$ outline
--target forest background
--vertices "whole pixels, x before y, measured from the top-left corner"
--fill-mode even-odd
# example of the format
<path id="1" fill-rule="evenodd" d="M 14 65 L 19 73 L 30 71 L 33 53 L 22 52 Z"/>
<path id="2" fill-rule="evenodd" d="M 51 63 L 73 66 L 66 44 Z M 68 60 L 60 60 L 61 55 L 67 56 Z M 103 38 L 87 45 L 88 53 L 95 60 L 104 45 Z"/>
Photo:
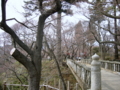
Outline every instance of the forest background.
<path id="1" fill-rule="evenodd" d="M 23 8 L 23 10 L 17 10 L 20 16 L 21 14 L 22 16 L 20 20 L 19 16 L 15 14 L 16 17 L 9 18 L 9 15 L 13 15 L 12 11 L 8 9 L 8 10 L 5 9 L 6 5 L 13 5 L 11 4 L 6 4 L 11 0 L 5 1 L 7 0 L 1 0 L 1 21 L 0 26 L 1 30 L 5 31 L 0 36 L 0 40 L 1 48 L 0 46 L 1 68 L 1 74 L 6 75 L 12 71 L 16 75 L 16 69 L 15 71 L 16 66 L 22 67 L 21 65 L 19 66 L 18 62 L 20 63 L 25 67 L 27 72 L 26 77 L 29 77 L 28 81 L 30 86 L 28 90 L 34 90 L 34 89 L 38 90 L 38 85 L 40 80 L 42 64 L 41 61 L 49 57 L 55 60 L 59 73 L 60 78 L 63 82 L 64 90 L 65 88 L 64 80 L 60 71 L 60 67 L 67 53 L 69 53 L 71 59 L 75 59 L 76 57 L 89 58 L 95 53 L 99 54 L 101 59 L 106 60 L 119 60 L 119 49 L 120 41 L 119 43 L 120 29 L 120 15 L 119 17 L 120 11 L 120 1 L 116 0 L 90 0 L 92 1 L 84 0 L 62 0 L 64 1 L 56 0 L 57 1 L 51 0 L 44 0 L 24 1 Z M 11 52 L 11 56 L 9 53 L 14 46 L 13 52 Z M 21 54 L 22 60 L 19 57 Z M 19 62 L 13 60 L 14 58 Z M 38 6 L 38 2 L 40 3 Z M 10 23 L 14 23 L 13 25 Z M 35 78 L 32 77 L 35 76 Z M 13 2 L 15 1 L 10 1 Z M 8 78 L 3 78 L 6 79 Z M 20 82 L 19 78 L 18 79 Z"/>

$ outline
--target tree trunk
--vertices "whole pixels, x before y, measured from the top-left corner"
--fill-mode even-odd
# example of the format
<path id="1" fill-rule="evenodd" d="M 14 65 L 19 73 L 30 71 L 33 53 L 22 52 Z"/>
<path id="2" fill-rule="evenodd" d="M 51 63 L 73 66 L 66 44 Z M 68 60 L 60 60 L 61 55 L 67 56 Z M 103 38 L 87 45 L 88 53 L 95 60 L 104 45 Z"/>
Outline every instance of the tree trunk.
<path id="1" fill-rule="evenodd" d="M 27 56 L 25 56 L 19 51 L 15 48 L 13 48 L 10 53 L 13 57 L 23 65 L 25 66 L 28 72 L 29 76 L 29 82 L 28 80 L 29 85 L 29 89 L 27 90 L 39 90 L 39 86 L 41 74 L 41 63 L 40 61 L 39 63 L 40 59 L 38 59 L 39 56 L 40 58 L 40 54 L 38 57 L 36 56 L 35 57 L 35 59 L 38 63 L 35 65 L 35 64 L 32 59 L 30 62 L 30 60 L 25 57 Z M 39 66 L 39 68 L 36 66 L 37 65 Z M 35 53 L 35 55 L 38 55 L 36 53 Z"/>
<path id="2" fill-rule="evenodd" d="M 115 29 L 114 34 L 115 32 L 114 38 L 115 42 L 118 42 L 117 35 L 116 36 L 117 32 L 117 20 L 118 19 L 114 18 L 114 25 Z M 118 59 L 119 57 L 118 52 L 118 48 L 117 44 L 114 44 L 114 51 L 115 49 L 114 55 L 114 59 Z M 114 16 L 116 16 L 116 2 L 114 5 Z"/>
<path id="3" fill-rule="evenodd" d="M 50 51 L 52 55 L 55 60 L 56 65 L 58 70 L 58 73 L 63 85 L 63 90 L 67 90 L 66 84 L 62 75 L 58 61 L 54 53 L 50 48 L 47 42 L 46 38 L 45 36 L 45 41 L 44 41 L 49 51 L 49 53 Z"/>
<path id="4" fill-rule="evenodd" d="M 56 54 L 58 62 L 62 62 L 61 51 L 61 11 L 58 12 L 57 21 L 57 54 Z"/>
<path id="5" fill-rule="evenodd" d="M 103 47 L 102 43 L 99 43 L 99 50 L 101 57 L 102 60 L 103 58 L 103 54 L 102 45 Z M 100 28 L 98 25 L 98 36 L 99 34 L 98 39 L 99 37 L 99 41 L 103 41 L 101 39 Z M 98 24 L 99 25 L 100 25 L 100 21 L 98 19 Z"/>
<path id="6" fill-rule="evenodd" d="M 40 80 L 40 73 L 39 75 L 35 69 L 30 69 L 32 70 L 28 72 L 29 74 L 28 81 L 29 79 L 29 88 L 28 86 L 29 89 L 27 90 L 39 90 Z"/>
<path id="7" fill-rule="evenodd" d="M 103 56 L 103 60 L 105 60 L 106 52 L 107 52 L 105 48 L 105 44 L 103 42 L 102 48 L 103 54 L 102 52 Z"/>
<path id="8" fill-rule="evenodd" d="M 103 48 L 102 50 L 103 46 L 102 43 L 99 43 L 99 50 L 101 57 L 102 60 L 103 58 Z"/>
<path id="9" fill-rule="evenodd" d="M 89 51 L 90 49 L 89 57 L 93 56 L 92 55 L 92 46 L 90 46 L 90 47 Z"/>
<path id="10" fill-rule="evenodd" d="M 29 75 L 29 90 L 39 90 L 39 87 L 41 76 L 42 63 L 40 62 L 42 62 L 41 53 L 42 46 L 43 36 L 43 30 L 45 22 L 46 16 L 42 15 L 39 17 L 38 27 L 37 31 L 36 44 L 34 48 L 34 54 L 33 54 L 31 63 L 32 63 L 28 71 Z"/>
<path id="11" fill-rule="evenodd" d="M 30 58 L 28 58 L 22 54 L 22 53 L 15 49 L 13 49 L 11 55 L 18 61 L 23 65 L 24 65 L 27 70 L 28 70 L 29 78 L 29 90 L 39 90 L 39 86 L 41 74 L 42 65 L 41 62 L 42 61 L 41 56 L 42 43 L 43 39 L 43 31 L 46 18 L 53 14 L 54 13 L 60 10 L 61 10 L 61 1 L 59 0 L 55 1 L 56 5 L 55 7 L 54 7 L 50 10 L 44 11 L 44 9 L 42 7 L 43 0 L 38 0 L 39 2 L 40 10 L 42 13 L 39 18 L 38 26 L 37 31 L 36 44 L 34 48 L 34 50 L 32 50 L 25 44 L 23 42 L 16 34 L 6 23 L 6 4 L 7 0 L 1 0 L 2 14 L 2 21 L 0 23 L 0 27 L 6 32 L 11 35 L 11 36 L 19 46 L 23 49 L 29 54 Z"/>

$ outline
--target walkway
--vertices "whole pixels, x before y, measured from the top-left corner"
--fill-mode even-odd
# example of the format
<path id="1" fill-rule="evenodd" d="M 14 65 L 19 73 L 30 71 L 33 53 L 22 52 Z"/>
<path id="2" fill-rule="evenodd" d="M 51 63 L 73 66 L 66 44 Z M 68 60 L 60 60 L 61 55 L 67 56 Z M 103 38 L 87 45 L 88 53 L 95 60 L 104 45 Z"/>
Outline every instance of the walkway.
<path id="1" fill-rule="evenodd" d="M 105 70 L 102 69 L 101 72 L 101 76 L 102 86 L 102 90 L 120 90 L 120 75 L 116 73 L 111 71 Z"/>
<path id="2" fill-rule="evenodd" d="M 120 73 L 108 70 L 104 69 L 101 69 L 101 81 L 102 87 L 101 85 L 102 89 L 100 90 L 120 90 Z M 86 65 L 90 67 L 92 65 Z"/>
<path id="3" fill-rule="evenodd" d="M 102 89 L 100 90 L 120 90 L 120 73 L 111 71 L 109 70 L 101 69 L 101 81 L 102 87 L 101 85 Z M 90 65 L 86 65 L 89 66 L 90 68 Z"/>
<path id="4" fill-rule="evenodd" d="M 120 90 L 120 73 L 105 69 L 102 68 L 101 71 L 101 90 Z M 83 75 L 85 75 L 89 76 L 89 73 L 85 74 L 87 73 L 85 73 L 87 69 L 86 70 L 82 69 L 80 69 L 81 68 L 83 67 L 85 68 L 86 67 L 91 68 L 91 65 L 89 64 L 82 63 L 83 64 L 85 65 L 80 65 L 81 63 L 81 62 L 78 62 L 74 63 L 76 62 L 71 63 L 73 62 L 68 62 L 68 65 L 73 74 L 77 80 L 78 81 L 80 81 L 77 83 L 81 83 L 80 82 L 81 79 L 79 78 L 83 78 L 87 77 Z M 80 66 L 80 68 L 77 67 L 79 67 L 78 65 L 79 63 Z M 84 77 L 79 77 L 82 76 Z M 86 78 L 87 79 L 90 77 Z M 91 89 L 86 89 L 89 90 Z"/>

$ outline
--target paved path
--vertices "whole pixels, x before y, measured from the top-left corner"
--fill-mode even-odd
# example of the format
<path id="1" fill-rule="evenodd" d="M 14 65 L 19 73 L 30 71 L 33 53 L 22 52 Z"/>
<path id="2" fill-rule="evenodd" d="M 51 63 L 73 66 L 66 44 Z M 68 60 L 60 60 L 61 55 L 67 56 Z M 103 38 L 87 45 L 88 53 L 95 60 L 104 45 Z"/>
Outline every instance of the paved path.
<path id="1" fill-rule="evenodd" d="M 101 87 L 102 85 L 101 90 L 120 90 L 120 72 L 118 73 L 119 72 L 114 72 L 109 70 L 101 69 L 101 85 L 102 83 Z M 85 64 L 89 67 L 91 67 L 91 65 L 87 64 Z M 89 90 L 90 90 L 90 89 L 89 88 Z"/>
<path id="2" fill-rule="evenodd" d="M 103 70 L 102 68 L 101 72 L 102 86 L 102 90 L 120 90 L 120 75 L 116 73 L 106 70 Z"/>
<path id="3" fill-rule="evenodd" d="M 120 90 L 120 72 L 118 73 L 119 72 L 114 72 L 109 70 L 101 69 L 101 85 L 102 83 L 101 87 L 102 89 L 100 90 Z M 88 67 L 90 67 L 92 66 L 87 64 Z"/>

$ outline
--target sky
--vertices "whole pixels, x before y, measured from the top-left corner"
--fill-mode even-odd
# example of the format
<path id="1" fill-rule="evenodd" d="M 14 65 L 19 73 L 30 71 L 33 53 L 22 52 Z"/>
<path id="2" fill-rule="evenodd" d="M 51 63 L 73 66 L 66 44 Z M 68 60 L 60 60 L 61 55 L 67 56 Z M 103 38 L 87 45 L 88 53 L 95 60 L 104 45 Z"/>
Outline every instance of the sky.
<path id="1" fill-rule="evenodd" d="M 22 20 L 23 17 L 22 17 L 22 13 L 21 12 L 25 11 L 23 9 L 21 6 L 23 6 L 24 5 L 23 0 L 8 0 L 6 5 L 7 7 L 6 7 L 6 15 L 7 15 L 6 18 L 9 19 L 9 18 L 18 18 L 19 20 Z M 1 7 L 0 7 L 0 12 L 1 12 Z M 0 20 L 1 20 L 1 15 L 0 15 Z M 1 0 L 0 0 L 0 4 L 1 4 Z M 18 17 L 19 17 L 19 18 Z"/>
<path id="2" fill-rule="evenodd" d="M 20 7 L 24 5 L 23 0 L 8 0 L 6 6 L 7 6 L 6 9 L 6 18 L 8 19 L 13 18 L 17 18 L 17 20 L 22 21 L 23 21 L 23 17 L 21 12 L 23 12 L 24 11 L 22 7 Z M 11 26 L 17 22 L 13 21 L 9 21 L 6 23 L 10 26 Z M 1 20 L 1 15 L 2 17 L 1 12 L 1 5 L 0 8 L 0 22 Z M 3 30 L 0 30 L 0 34 L 2 31 Z M 0 1 L 0 6 L 1 4 L 1 0 Z"/>
<path id="3" fill-rule="evenodd" d="M 16 18 L 17 20 L 21 21 L 21 22 L 25 20 L 23 16 L 22 12 L 24 12 L 24 9 L 21 7 L 25 4 L 24 3 L 23 1 L 25 0 L 8 0 L 7 2 L 6 15 L 7 15 L 6 18 L 8 19 L 12 18 Z M 80 20 L 86 20 L 84 21 L 89 20 L 83 16 L 82 13 L 81 13 L 75 10 L 77 9 L 73 6 L 72 5 L 72 10 L 74 10 L 74 13 L 77 13 L 73 16 L 69 16 L 69 15 L 65 17 L 64 18 L 65 22 L 68 21 L 71 23 L 76 23 Z M 10 26 L 14 25 L 16 22 L 12 20 L 13 21 L 9 21 L 6 23 Z M 87 6 L 83 4 L 82 3 L 81 7 L 84 8 Z M 0 8 L 0 22 L 1 20 L 1 6 Z M 0 34 L 2 31 L 3 30 L 0 30 Z M 1 4 L 1 0 L 0 0 L 0 4 Z M 84 11 L 86 11 L 85 9 Z"/>

